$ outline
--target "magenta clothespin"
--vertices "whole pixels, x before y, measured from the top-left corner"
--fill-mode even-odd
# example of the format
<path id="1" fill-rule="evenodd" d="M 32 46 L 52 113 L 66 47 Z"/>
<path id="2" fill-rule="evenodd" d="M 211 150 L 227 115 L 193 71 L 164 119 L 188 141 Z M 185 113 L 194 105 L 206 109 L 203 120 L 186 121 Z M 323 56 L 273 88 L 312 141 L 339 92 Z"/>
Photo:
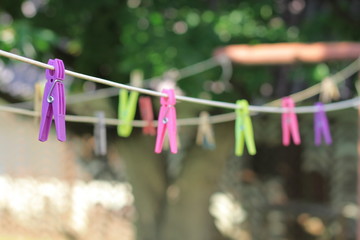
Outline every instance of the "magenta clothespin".
<path id="1" fill-rule="evenodd" d="M 285 110 L 285 111 L 282 115 L 282 141 L 284 146 L 288 146 L 290 143 L 290 137 L 292 134 L 293 142 L 298 146 L 301 142 L 299 131 L 298 122 L 296 114 L 294 110 L 295 106 L 295 104 L 292 98 L 290 97 L 285 97 L 283 98 L 282 99 L 282 106 Z"/>
<path id="2" fill-rule="evenodd" d="M 317 112 L 315 112 L 314 117 L 314 123 L 315 141 L 315 145 L 319 146 L 321 143 L 321 136 L 323 135 L 326 144 L 329 145 L 332 143 L 332 139 L 330 131 L 329 126 L 328 120 L 325 112 L 323 103 L 319 102 L 318 101 L 315 105 L 317 109 Z"/>
<path id="3" fill-rule="evenodd" d="M 47 64 L 54 66 L 54 70 L 46 69 L 46 76 L 47 80 L 44 91 L 42 105 L 42 112 L 40 125 L 39 140 L 42 141 L 47 141 L 53 117 L 55 124 L 58 141 L 66 141 L 65 120 L 65 116 L 66 106 L 64 89 L 63 80 L 65 76 L 65 68 L 62 60 L 58 59 L 50 59 Z"/>
<path id="4" fill-rule="evenodd" d="M 160 100 L 161 106 L 159 115 L 158 120 L 157 137 L 156 138 L 155 153 L 161 153 L 163 146 L 165 134 L 166 129 L 168 129 L 168 136 L 170 144 L 170 149 L 173 154 L 177 153 L 177 132 L 176 111 L 175 107 L 176 101 L 174 91 L 173 89 L 165 89 L 161 92 L 167 94 L 168 97 L 161 97 Z"/>

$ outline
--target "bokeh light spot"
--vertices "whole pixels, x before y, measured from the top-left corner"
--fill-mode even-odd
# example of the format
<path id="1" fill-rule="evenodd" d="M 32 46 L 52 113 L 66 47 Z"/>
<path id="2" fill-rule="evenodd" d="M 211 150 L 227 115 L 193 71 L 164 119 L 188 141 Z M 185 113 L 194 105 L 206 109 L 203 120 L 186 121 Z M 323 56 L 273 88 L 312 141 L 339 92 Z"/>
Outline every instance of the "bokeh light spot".
<path id="1" fill-rule="evenodd" d="M 10 28 L 8 28 L 0 32 L 0 40 L 5 43 L 9 44 L 13 43 L 15 36 L 15 34 L 14 29 Z"/>
<path id="2" fill-rule="evenodd" d="M 214 17 L 214 13 L 210 11 L 205 11 L 202 15 L 202 20 L 207 23 L 212 23 L 210 22 L 214 21 L 215 15 Z"/>
<path id="3" fill-rule="evenodd" d="M 267 19 L 271 17 L 273 12 L 272 13 L 272 9 L 269 5 L 265 5 L 261 7 L 260 12 L 261 15 L 263 19 Z"/>
<path id="4" fill-rule="evenodd" d="M 260 93 L 265 97 L 267 97 L 271 96 L 272 92 L 273 94 L 273 89 L 272 85 L 268 83 L 263 83 L 265 84 L 262 84 L 260 88 Z"/>
<path id="5" fill-rule="evenodd" d="M 31 18 L 35 16 L 37 12 L 37 11 L 36 7 L 34 3 L 30 1 L 24 1 L 21 6 L 21 10 L 24 16 L 28 18 Z"/>
<path id="6" fill-rule="evenodd" d="M 231 21 L 234 24 L 239 24 L 241 22 L 242 18 L 241 12 L 236 10 L 234 11 L 232 11 L 229 16 L 230 23 Z"/>
<path id="7" fill-rule="evenodd" d="M 183 21 L 180 21 L 176 22 L 173 26 L 173 31 L 177 34 L 183 34 L 187 32 L 188 28 L 187 24 Z"/>
<path id="8" fill-rule="evenodd" d="M 190 25 L 188 26 L 195 27 L 199 24 L 200 20 L 200 18 L 198 14 L 194 12 L 192 12 L 188 14 L 186 18 L 187 22 Z"/>
<path id="9" fill-rule="evenodd" d="M 137 23 L 139 29 L 144 30 L 148 29 L 149 25 L 149 23 L 148 19 L 144 18 L 140 18 L 138 21 L 138 25 Z"/>
<path id="10" fill-rule="evenodd" d="M 296 39 L 298 37 L 299 33 L 299 29 L 297 27 L 293 26 L 289 27 L 287 31 L 287 35 L 289 38 L 290 39 Z"/>
<path id="11" fill-rule="evenodd" d="M 0 22 L 3 26 L 12 24 L 13 20 L 12 16 L 9 14 L 5 12 L 1 12 L 3 13 L 0 13 Z"/>
<path id="12" fill-rule="evenodd" d="M 127 3 L 128 7 L 131 8 L 135 8 L 139 7 L 140 3 L 141 5 L 141 0 L 128 0 Z"/>
<path id="13" fill-rule="evenodd" d="M 294 14 L 298 14 L 304 9 L 306 4 L 304 0 L 294 0 L 290 2 L 288 6 L 290 12 Z"/>

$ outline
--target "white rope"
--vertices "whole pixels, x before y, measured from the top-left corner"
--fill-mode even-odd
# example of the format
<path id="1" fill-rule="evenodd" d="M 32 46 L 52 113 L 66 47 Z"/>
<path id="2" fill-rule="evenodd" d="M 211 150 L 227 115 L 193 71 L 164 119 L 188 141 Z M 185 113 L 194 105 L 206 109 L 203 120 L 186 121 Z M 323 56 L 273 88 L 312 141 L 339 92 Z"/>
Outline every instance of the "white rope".
<path id="1" fill-rule="evenodd" d="M 104 79 L 75 72 L 69 70 L 65 70 L 65 74 L 78 78 L 110 86 L 118 88 L 126 89 L 130 91 L 136 91 L 144 94 L 149 95 L 160 97 L 167 97 L 167 95 L 163 93 L 151 90 L 136 87 L 118 83 Z M 44 68 L 52 70 L 55 68 L 51 65 L 50 65 L 31 59 L 11 53 L 1 50 L 0 51 L 0 55 L 27 63 Z M 193 98 L 187 97 L 176 96 L 176 99 L 185 101 L 189 102 L 198 103 L 209 105 L 222 107 L 221 102 L 214 102 L 214 105 L 212 105 L 212 101 Z M 225 109 L 227 105 L 228 104 L 224 104 Z"/>
<path id="2" fill-rule="evenodd" d="M 360 57 L 353 62 L 345 68 L 331 76 L 327 77 L 331 79 L 332 79 L 335 84 L 339 84 L 341 82 L 345 80 L 352 75 L 359 71 L 360 67 Z M 308 88 L 293 94 L 289 95 L 294 101 L 295 102 L 299 102 L 310 98 L 320 93 L 321 91 L 321 83 L 318 83 Z M 280 105 L 281 103 L 281 99 L 278 99 L 265 104 L 267 106 L 273 106 Z"/>
<path id="3" fill-rule="evenodd" d="M 175 80 L 179 81 L 180 80 L 200 73 L 215 67 L 219 65 L 224 69 L 223 65 L 224 60 L 220 59 L 219 61 L 218 57 L 213 57 L 208 59 L 189 66 L 183 68 L 176 71 Z M 111 87 L 99 89 L 92 91 L 70 95 L 67 96 L 66 101 L 66 105 L 77 103 L 105 98 L 109 97 L 118 96 L 119 92 L 118 88 Z M 31 107 L 33 101 L 31 100 L 17 103 L 9 104 L 10 106 L 19 107 Z M 232 71 L 230 62 L 230 70 L 223 71 L 225 76 L 222 76 L 223 80 L 226 84 L 229 80 Z M 143 84 L 146 86 L 150 86 L 152 81 L 157 81 L 162 77 L 160 76 L 143 80 Z M 164 75 L 168 73 L 165 71 Z"/>
<path id="4" fill-rule="evenodd" d="M 340 110 L 353 107 L 360 105 L 360 97 L 357 97 L 352 99 L 334 103 L 324 105 L 324 109 L 326 112 Z M 279 113 L 283 113 L 289 110 L 284 108 L 278 107 L 258 106 L 249 106 L 249 110 L 255 112 Z M 303 106 L 301 107 L 295 107 L 294 112 L 300 114 L 310 113 L 314 113 L 318 111 L 317 107 L 315 106 Z"/>
<path id="5" fill-rule="evenodd" d="M 160 97 L 167 97 L 167 95 L 163 93 L 142 88 L 135 87 L 127 85 L 114 82 L 108 80 L 87 75 L 75 72 L 69 70 L 65 70 L 66 74 L 74 77 L 95 82 L 113 87 L 126 89 L 130 91 L 136 91 L 145 94 Z M 208 100 L 189 97 L 183 96 L 176 96 L 176 100 L 195 103 L 217 107 L 232 109 L 236 109 L 237 105 L 233 103 L 228 103 L 217 101 Z M 53 66 L 39 62 L 38 61 L 21 56 L 1 50 L 0 51 L 0 55 L 27 63 L 44 68 L 53 70 L 55 68 Z M 276 113 L 282 113 L 287 110 L 279 107 L 263 106 L 254 106 L 250 105 L 249 110 L 253 112 Z M 326 110 L 329 111 L 337 110 L 354 106 L 354 104 L 359 105 L 359 99 L 357 98 L 343 102 L 344 106 L 342 104 L 339 108 L 327 106 Z M 312 113 L 316 111 L 316 108 L 312 106 L 306 107 L 296 107 L 295 110 L 296 113 Z M 341 104 L 339 103 L 333 103 L 336 104 Z"/>
<path id="6" fill-rule="evenodd" d="M 353 107 L 360 105 L 360 96 L 355 98 L 335 103 L 332 103 L 324 105 L 324 111 L 334 111 L 341 110 Z M 0 111 L 23 115 L 28 116 L 40 116 L 40 112 L 37 112 L 29 110 L 18 108 L 6 106 L 0 106 Z M 84 116 L 66 115 L 65 120 L 68 122 L 74 122 L 87 123 L 94 124 L 98 122 L 98 118 L 90 116 Z M 236 116 L 234 112 L 230 113 L 213 116 L 212 115 L 209 121 L 213 124 L 227 122 L 235 120 Z M 177 119 L 177 125 L 179 126 L 200 125 L 200 118 L 188 118 L 186 119 Z M 294 110 L 298 113 L 313 113 L 317 111 L 317 108 L 314 106 L 308 106 L 304 107 L 298 107 Z M 106 125 L 112 126 L 116 126 L 122 123 L 119 119 L 107 118 L 104 120 Z M 147 121 L 137 120 L 132 120 L 132 126 L 137 127 L 143 127 L 147 125 Z M 287 110 L 282 108 L 276 107 L 266 107 L 269 112 L 276 113 L 281 113 Z M 157 126 L 157 121 L 154 121 L 155 126 Z"/>
<path id="7" fill-rule="evenodd" d="M 85 101 L 89 101 L 108 97 L 117 96 L 119 92 L 118 92 L 117 88 L 103 88 L 105 89 L 100 89 L 90 92 L 81 93 L 67 96 L 67 104 L 77 103 Z M 177 80 L 199 73 L 212 68 L 219 64 L 222 65 L 225 60 L 216 60 L 216 58 L 212 58 L 195 64 L 188 67 L 178 70 Z M 360 67 L 360 58 L 359 58 L 345 68 L 331 76 L 328 77 L 334 80 L 332 81 L 337 84 L 345 80 L 353 74 L 359 71 Z M 295 94 L 289 95 L 293 98 L 294 102 L 299 102 L 305 100 L 314 96 L 320 93 L 321 88 L 320 87 L 321 84 L 316 84 Z M 222 68 L 230 68 L 226 70 L 223 70 L 224 76 L 221 77 L 224 83 L 228 85 L 232 70 L 231 64 L 225 67 L 228 63 L 226 63 Z M 281 98 L 265 104 L 264 106 L 279 106 L 281 103 Z M 161 77 L 155 77 L 148 79 L 144 80 L 144 82 L 148 82 L 159 78 Z M 17 103 L 15 104 L 10 104 L 13 106 L 21 105 L 23 103 Z M 201 69 L 197 69 L 197 67 Z"/>

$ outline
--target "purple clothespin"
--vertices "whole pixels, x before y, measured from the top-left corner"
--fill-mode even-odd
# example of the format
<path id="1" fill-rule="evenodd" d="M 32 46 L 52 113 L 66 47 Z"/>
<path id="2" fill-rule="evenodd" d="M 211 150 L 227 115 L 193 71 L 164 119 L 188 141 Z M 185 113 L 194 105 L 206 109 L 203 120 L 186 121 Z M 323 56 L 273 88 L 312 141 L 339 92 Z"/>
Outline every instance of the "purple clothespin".
<path id="1" fill-rule="evenodd" d="M 332 142 L 331 134 L 330 132 L 328 120 L 325 112 L 323 103 L 319 102 L 318 101 L 315 105 L 318 110 L 315 112 L 314 117 L 314 121 L 315 141 L 315 145 L 318 146 L 321 144 L 321 136 L 322 134 L 324 138 L 327 145 L 330 145 Z"/>
<path id="2" fill-rule="evenodd" d="M 58 141 L 66 141 L 65 120 L 65 116 L 66 106 L 64 89 L 63 80 L 65 76 L 65 68 L 62 60 L 58 59 L 50 59 L 47 64 L 54 66 L 54 70 L 46 69 L 46 74 L 47 82 L 46 82 L 43 96 L 41 121 L 40 125 L 39 138 L 40 141 L 47 141 L 53 117 L 55 124 Z"/>

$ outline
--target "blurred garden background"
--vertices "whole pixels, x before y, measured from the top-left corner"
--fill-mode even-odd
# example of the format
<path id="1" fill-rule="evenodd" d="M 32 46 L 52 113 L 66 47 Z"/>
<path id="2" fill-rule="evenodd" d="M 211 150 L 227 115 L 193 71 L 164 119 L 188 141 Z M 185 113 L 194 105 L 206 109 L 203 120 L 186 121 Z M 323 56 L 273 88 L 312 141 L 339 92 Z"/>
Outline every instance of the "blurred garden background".
<path id="1" fill-rule="evenodd" d="M 17 239 L 162 240 L 203 240 L 326 239 L 347 240 L 356 239 L 358 213 L 357 194 L 357 150 L 358 114 L 355 108 L 328 113 L 334 144 L 315 147 L 313 137 L 313 114 L 303 114 L 299 116 L 302 145 L 285 147 L 281 144 L 281 114 L 259 114 L 252 116 L 257 153 L 254 157 L 246 153 L 240 157 L 234 155 L 234 121 L 214 124 L 215 148 L 194 144 L 198 126 L 179 126 L 179 153 L 174 155 L 165 150 L 162 154 L 154 154 L 155 137 L 143 135 L 141 128 L 135 128 L 128 138 L 118 137 L 115 125 L 107 127 L 107 150 L 105 156 L 95 153 L 94 124 L 67 122 L 67 143 L 58 142 L 54 130 L 46 143 L 37 141 L 39 125 L 37 118 L 0 111 L 0 239 L 9 240 Z M 0 49 L 44 62 L 51 58 L 63 59 L 66 69 L 130 85 L 130 78 L 144 79 L 142 87 L 160 91 L 164 87 L 174 87 L 179 95 L 228 102 L 246 98 L 251 105 L 262 105 L 317 84 L 351 64 L 356 59 L 345 59 L 308 63 L 299 62 L 288 64 L 239 64 L 218 53 L 220 48 L 233 44 L 340 42 L 358 42 L 360 38 L 360 0 L 240 0 L 161 1 L 149 0 L 58 1 L 54 0 L 0 0 Z M 0 57 L 0 104 L 5 106 L 34 110 L 35 83 L 45 80 L 45 69 Z M 92 117 L 98 111 L 103 111 L 108 118 L 117 118 L 118 89 L 66 76 L 67 114 Z M 201 111 L 207 111 L 212 115 L 229 113 L 233 110 L 182 102 L 176 106 L 179 119 L 198 117 Z M 357 97 L 356 84 L 358 73 L 349 75 L 339 86 L 339 101 Z M 306 106 L 318 101 L 319 94 L 298 104 Z M 159 109 L 158 97 L 152 97 L 156 117 Z M 138 111 L 134 119 L 141 119 Z"/>

